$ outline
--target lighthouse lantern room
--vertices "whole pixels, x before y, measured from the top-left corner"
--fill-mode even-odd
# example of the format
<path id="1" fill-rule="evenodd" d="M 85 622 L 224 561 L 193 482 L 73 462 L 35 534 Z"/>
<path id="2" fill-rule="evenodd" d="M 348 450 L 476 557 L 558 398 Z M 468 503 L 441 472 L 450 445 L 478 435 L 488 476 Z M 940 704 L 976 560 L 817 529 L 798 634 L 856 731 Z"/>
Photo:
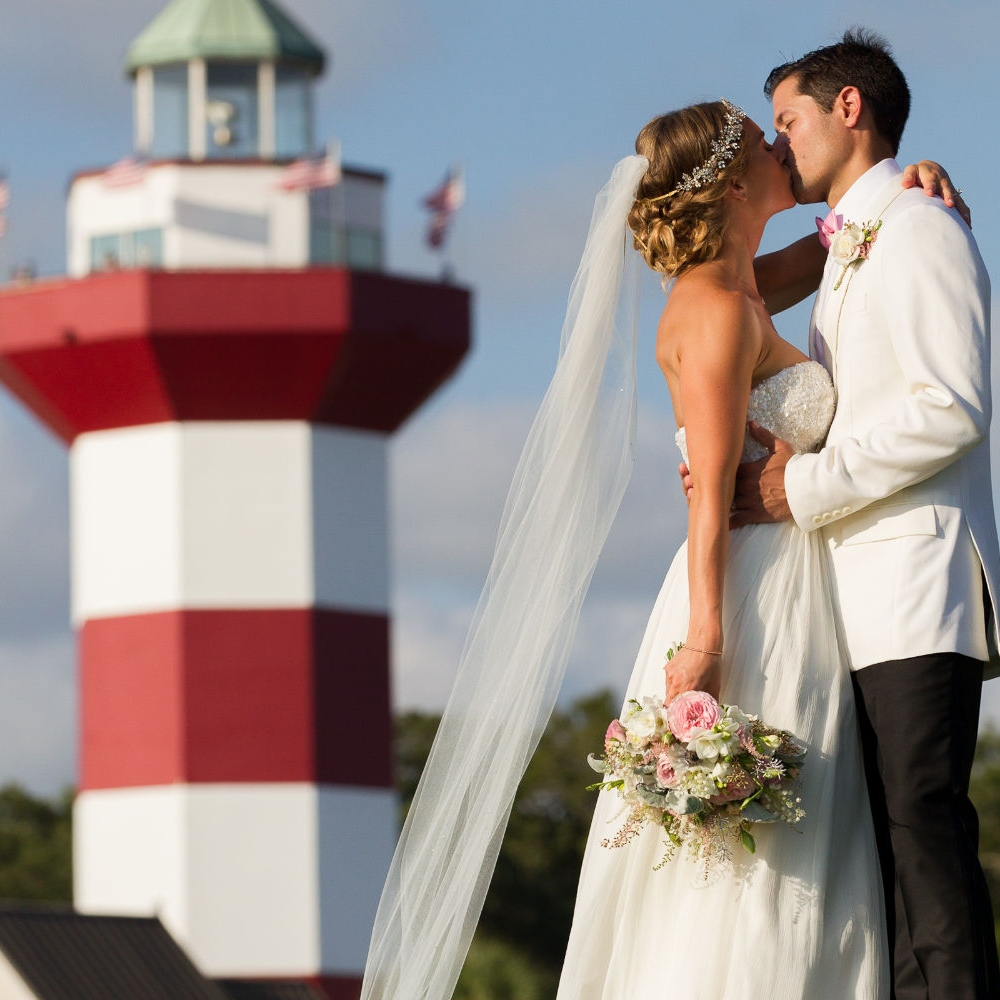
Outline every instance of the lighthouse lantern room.
<path id="1" fill-rule="evenodd" d="M 286 167 L 314 155 L 313 84 L 326 62 L 323 51 L 270 0 L 174 0 L 129 47 L 126 66 L 134 82 L 136 152 L 108 169 L 80 173 L 70 187 L 68 272 L 74 276 L 122 267 L 233 267 L 299 268 L 317 264 L 345 264 L 353 269 L 379 270 L 382 266 L 382 197 L 385 178 L 380 172 L 340 168 L 338 151 L 333 143 L 319 152 L 330 171 L 340 173 L 340 182 L 332 186 L 300 186 Z"/>

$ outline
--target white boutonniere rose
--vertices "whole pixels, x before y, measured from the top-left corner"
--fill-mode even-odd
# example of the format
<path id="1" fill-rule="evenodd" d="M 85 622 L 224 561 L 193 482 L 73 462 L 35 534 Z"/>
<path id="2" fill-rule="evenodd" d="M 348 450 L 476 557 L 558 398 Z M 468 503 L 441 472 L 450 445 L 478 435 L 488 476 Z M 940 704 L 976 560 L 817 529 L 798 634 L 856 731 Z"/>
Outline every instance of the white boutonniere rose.
<path id="1" fill-rule="evenodd" d="M 880 219 L 875 222 L 856 223 L 845 222 L 844 227 L 832 236 L 830 244 L 829 252 L 836 263 L 843 268 L 833 288 L 834 292 L 839 288 L 848 268 L 867 258 L 883 222 Z"/>

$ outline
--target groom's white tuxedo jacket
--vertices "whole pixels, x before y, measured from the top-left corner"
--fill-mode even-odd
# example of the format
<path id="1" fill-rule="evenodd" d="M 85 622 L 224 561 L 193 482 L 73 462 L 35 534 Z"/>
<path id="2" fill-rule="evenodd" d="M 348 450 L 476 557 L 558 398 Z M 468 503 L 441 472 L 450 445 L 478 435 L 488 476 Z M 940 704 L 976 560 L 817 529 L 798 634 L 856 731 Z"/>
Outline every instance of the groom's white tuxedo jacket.
<path id="1" fill-rule="evenodd" d="M 832 374 L 837 393 L 836 413 L 823 450 L 790 459 L 786 471 L 786 491 L 794 519 L 803 531 L 822 530 L 830 548 L 844 630 L 853 667 L 937 652 L 957 652 L 984 660 L 995 650 L 1000 556 L 993 506 L 989 453 L 990 393 L 990 281 L 970 231 L 955 212 L 918 189 L 902 190 L 898 164 L 886 159 L 857 180 L 835 209 L 845 222 L 883 222 L 867 258 L 848 266 L 836 291 L 832 288 L 844 269 L 830 257 L 813 312 L 810 350 Z"/>

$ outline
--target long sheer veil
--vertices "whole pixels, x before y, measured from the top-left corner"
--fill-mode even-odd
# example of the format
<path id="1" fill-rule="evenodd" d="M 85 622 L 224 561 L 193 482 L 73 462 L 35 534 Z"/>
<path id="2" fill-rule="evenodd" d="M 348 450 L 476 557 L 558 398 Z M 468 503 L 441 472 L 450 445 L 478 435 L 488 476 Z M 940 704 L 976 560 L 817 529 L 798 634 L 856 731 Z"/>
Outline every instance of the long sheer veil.
<path id="1" fill-rule="evenodd" d="M 526 441 L 505 506 L 492 564 L 471 625 L 453 688 L 397 846 L 377 912 L 361 996 L 363 1000 L 450 1000 L 476 927 L 518 785 L 555 704 L 586 592 L 634 464 L 637 303 L 641 259 L 629 245 L 626 218 L 648 161 L 633 155 L 620 161 L 597 198 L 581 263 L 571 288 L 556 371 Z"/>

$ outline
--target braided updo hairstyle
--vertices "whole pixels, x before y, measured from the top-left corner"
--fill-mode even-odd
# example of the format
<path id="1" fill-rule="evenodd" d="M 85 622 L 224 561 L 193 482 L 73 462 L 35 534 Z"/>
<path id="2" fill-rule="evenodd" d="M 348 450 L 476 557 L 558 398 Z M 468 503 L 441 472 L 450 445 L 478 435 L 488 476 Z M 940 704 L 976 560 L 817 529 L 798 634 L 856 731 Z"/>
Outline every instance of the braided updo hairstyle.
<path id="1" fill-rule="evenodd" d="M 682 176 L 708 161 L 712 153 L 712 142 L 721 135 L 726 121 L 727 107 L 721 100 L 695 105 L 659 116 L 648 123 L 640 132 L 635 143 L 636 152 L 649 160 L 649 166 L 641 181 L 627 221 L 634 238 L 633 243 L 651 268 L 673 279 L 691 266 L 711 261 L 720 250 L 724 236 L 726 217 L 725 200 L 730 181 L 744 174 L 752 152 L 744 139 L 731 163 L 721 171 L 718 179 L 691 191 L 677 191 L 668 197 L 652 200 L 674 191 Z"/>

